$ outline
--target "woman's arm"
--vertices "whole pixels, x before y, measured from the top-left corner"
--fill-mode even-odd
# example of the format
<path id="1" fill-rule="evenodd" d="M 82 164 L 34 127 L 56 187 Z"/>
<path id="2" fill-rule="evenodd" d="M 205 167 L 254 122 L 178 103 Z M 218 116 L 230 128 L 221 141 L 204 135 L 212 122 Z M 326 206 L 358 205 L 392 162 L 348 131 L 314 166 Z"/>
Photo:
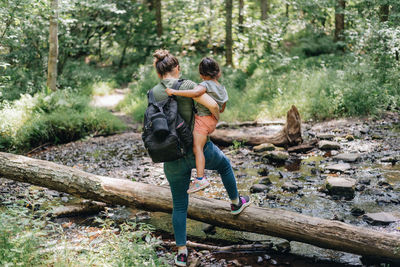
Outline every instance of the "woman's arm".
<path id="1" fill-rule="evenodd" d="M 205 93 L 206 92 L 206 88 L 204 86 L 198 85 L 196 87 L 191 90 L 175 90 L 170 88 L 166 88 L 165 91 L 169 96 L 173 95 L 186 97 L 193 98 L 199 97 Z"/>
<path id="2" fill-rule="evenodd" d="M 219 120 L 219 106 L 215 100 L 210 96 L 206 93 L 204 93 L 199 97 L 193 98 L 196 102 L 204 106 L 209 109 L 216 119 Z"/>

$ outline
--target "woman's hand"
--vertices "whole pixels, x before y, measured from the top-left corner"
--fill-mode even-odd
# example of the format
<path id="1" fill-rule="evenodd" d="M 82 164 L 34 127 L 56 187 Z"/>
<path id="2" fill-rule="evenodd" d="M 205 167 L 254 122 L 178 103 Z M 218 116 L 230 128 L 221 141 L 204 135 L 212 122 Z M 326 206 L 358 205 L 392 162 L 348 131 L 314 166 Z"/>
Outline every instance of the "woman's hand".
<path id="1" fill-rule="evenodd" d="M 170 96 L 174 95 L 174 93 L 176 90 L 170 88 L 166 88 L 165 91 L 168 95 L 169 96 Z"/>

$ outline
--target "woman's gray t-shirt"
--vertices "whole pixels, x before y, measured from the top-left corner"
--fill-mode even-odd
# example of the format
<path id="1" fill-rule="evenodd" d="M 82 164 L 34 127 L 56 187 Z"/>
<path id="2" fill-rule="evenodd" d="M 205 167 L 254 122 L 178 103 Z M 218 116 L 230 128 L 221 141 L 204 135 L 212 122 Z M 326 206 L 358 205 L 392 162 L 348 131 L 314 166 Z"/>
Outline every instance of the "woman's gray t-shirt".
<path id="1" fill-rule="evenodd" d="M 228 102 L 228 95 L 226 90 L 224 86 L 220 84 L 215 83 L 214 81 L 208 80 L 200 83 L 199 85 L 204 86 L 206 89 L 206 93 L 214 99 L 218 104 L 220 108 L 221 109 L 224 103 Z M 200 116 L 208 116 L 213 114 L 204 106 L 198 103 L 196 103 L 197 115 Z"/>

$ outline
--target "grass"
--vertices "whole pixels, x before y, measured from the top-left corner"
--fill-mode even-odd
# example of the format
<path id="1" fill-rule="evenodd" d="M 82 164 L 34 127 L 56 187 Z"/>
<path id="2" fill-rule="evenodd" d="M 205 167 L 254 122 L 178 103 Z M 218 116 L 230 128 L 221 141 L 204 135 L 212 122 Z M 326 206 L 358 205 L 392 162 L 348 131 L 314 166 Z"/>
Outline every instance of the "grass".
<path id="1" fill-rule="evenodd" d="M 226 110 L 220 117 L 225 121 L 241 121 L 245 120 L 283 118 L 293 104 L 297 106 L 303 119 L 307 120 L 311 119 L 320 120 L 339 117 L 352 116 L 377 115 L 386 110 L 398 110 L 400 103 L 400 75 L 396 68 L 381 70 L 367 58 L 356 58 L 349 54 L 325 54 L 314 57 L 299 57 L 269 56 L 249 65 L 247 70 L 234 69 L 223 67 L 223 74 L 220 81 L 228 89 L 229 99 Z M 126 100 L 119 105 L 119 109 L 131 114 L 136 121 L 141 121 L 147 104 L 146 92 L 158 83 L 158 79 L 150 62 L 141 67 L 138 75 L 139 79 L 130 86 L 131 92 Z M 180 60 L 183 77 L 199 82 L 197 67 L 200 58 L 194 57 Z M 385 72 L 386 78 L 383 82 L 381 72 Z"/>
<path id="2" fill-rule="evenodd" d="M 126 126 L 118 119 L 105 109 L 90 107 L 89 102 L 90 98 L 78 92 L 68 89 L 55 92 L 40 92 L 32 96 L 28 94 L 22 95 L 20 99 L 10 102 L 4 101 L 0 110 L 0 150 L 23 152 L 46 143 L 64 143 L 76 140 L 89 135 L 101 134 L 105 135 L 117 132 L 123 130 Z"/>
<path id="3" fill-rule="evenodd" d="M 0 209 L 0 266 L 7 266 L 86 266 L 168 266 L 166 258 L 160 257 L 154 252 L 161 241 L 152 235 L 153 230 L 149 225 L 127 222 L 117 225 L 111 219 L 98 219 L 97 223 L 101 225 L 97 228 L 98 236 L 94 236 L 90 231 L 84 232 L 78 244 L 65 235 L 61 226 L 52 222 L 47 215 L 47 210 L 34 211 L 23 206 L 20 202 Z"/>

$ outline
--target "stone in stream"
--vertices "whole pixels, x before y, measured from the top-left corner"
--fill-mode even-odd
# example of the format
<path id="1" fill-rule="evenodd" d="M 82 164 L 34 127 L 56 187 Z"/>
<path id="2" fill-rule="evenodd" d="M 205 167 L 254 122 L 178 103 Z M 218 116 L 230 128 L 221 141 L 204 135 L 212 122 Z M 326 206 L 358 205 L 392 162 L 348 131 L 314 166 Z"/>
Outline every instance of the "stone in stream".
<path id="1" fill-rule="evenodd" d="M 356 181 L 355 179 L 344 177 L 328 177 L 326 181 L 326 187 L 329 193 L 330 194 L 336 196 L 342 196 L 346 198 L 346 199 L 350 199 L 354 198 Z"/>
<path id="2" fill-rule="evenodd" d="M 392 163 L 392 164 L 397 162 L 398 161 L 400 160 L 395 156 L 386 156 L 388 157 L 381 158 L 381 160 L 379 161 L 387 163 Z"/>
<path id="3" fill-rule="evenodd" d="M 270 152 L 266 152 L 263 156 L 263 158 L 268 159 L 268 161 L 272 162 L 281 163 L 285 162 L 289 158 L 289 154 L 287 152 L 279 151 L 268 151 Z"/>
<path id="4" fill-rule="evenodd" d="M 323 140 L 334 140 L 332 139 L 336 136 L 332 134 L 318 134 L 317 137 L 318 139 Z"/>
<path id="5" fill-rule="evenodd" d="M 355 139 L 353 135 L 349 134 L 345 136 L 345 139 L 349 141 L 353 141 Z"/>
<path id="6" fill-rule="evenodd" d="M 252 193 L 259 193 L 263 192 L 270 189 L 269 188 L 269 187 L 263 184 L 255 184 L 251 186 L 250 191 Z"/>
<path id="7" fill-rule="evenodd" d="M 351 165 L 347 163 L 340 163 L 336 164 L 332 164 L 325 167 L 325 170 L 329 170 L 331 172 L 340 172 L 342 173 L 350 169 L 351 169 Z"/>
<path id="8" fill-rule="evenodd" d="M 363 219 L 368 223 L 372 225 L 387 225 L 389 224 L 400 220 L 400 218 L 397 217 L 390 213 L 384 212 L 380 212 L 378 213 L 368 213 L 363 216 Z"/>
<path id="9" fill-rule="evenodd" d="M 303 144 L 299 145 L 288 148 L 288 152 L 291 153 L 305 153 L 313 149 L 314 147 L 313 145 L 307 144 Z"/>
<path id="10" fill-rule="evenodd" d="M 293 192 L 299 191 L 298 190 L 299 188 L 300 187 L 289 182 L 285 182 L 282 186 L 282 189 L 286 191 Z"/>
<path id="11" fill-rule="evenodd" d="M 337 160 L 341 160 L 345 162 L 355 162 L 360 158 L 360 154 L 356 153 L 342 153 L 332 157 Z"/>
<path id="12" fill-rule="evenodd" d="M 365 211 L 362 209 L 358 207 L 353 207 L 350 212 L 351 212 L 352 215 L 357 217 L 362 215 L 365 214 Z"/>
<path id="13" fill-rule="evenodd" d="M 264 143 L 253 147 L 254 152 L 258 152 L 271 151 L 275 150 L 277 148 L 272 144 L 268 143 Z"/>
<path id="14" fill-rule="evenodd" d="M 271 185 L 272 183 L 269 177 L 263 177 L 259 182 L 259 184 L 267 185 Z"/>
<path id="15" fill-rule="evenodd" d="M 340 148 L 340 144 L 336 142 L 330 141 L 322 141 L 318 142 L 318 145 L 319 149 L 324 150 L 339 150 Z"/>

